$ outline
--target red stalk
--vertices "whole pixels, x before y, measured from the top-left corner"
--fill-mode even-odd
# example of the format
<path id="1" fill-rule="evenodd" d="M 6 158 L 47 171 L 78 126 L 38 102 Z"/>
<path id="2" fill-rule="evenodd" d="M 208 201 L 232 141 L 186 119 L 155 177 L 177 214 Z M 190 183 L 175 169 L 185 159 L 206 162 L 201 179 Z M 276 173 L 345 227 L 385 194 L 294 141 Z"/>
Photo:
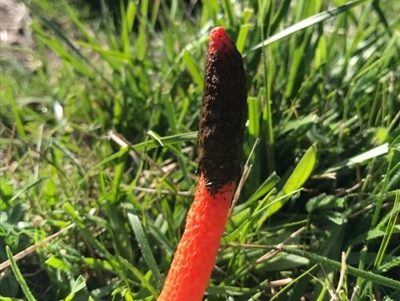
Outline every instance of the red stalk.
<path id="1" fill-rule="evenodd" d="M 199 179 L 195 194 L 194 200 L 187 217 L 185 230 L 177 250 L 158 301 L 201 301 L 208 284 L 228 216 L 236 181 L 240 174 L 243 155 L 244 127 L 247 115 L 246 90 L 246 81 L 242 58 L 223 28 L 217 27 L 210 32 L 210 44 L 207 59 L 202 109 L 200 120 L 198 137 Z"/>
<path id="2" fill-rule="evenodd" d="M 221 238 L 224 230 L 235 184 L 234 182 L 225 186 L 220 189 L 218 194 L 211 194 L 205 184 L 205 178 L 201 176 L 197 186 L 194 200 L 188 214 L 187 218 L 185 231 L 182 237 L 177 250 L 171 267 L 165 282 L 163 290 L 157 301 L 193 301 L 202 300 L 204 293 L 207 287 L 208 283 L 219 247 Z"/>

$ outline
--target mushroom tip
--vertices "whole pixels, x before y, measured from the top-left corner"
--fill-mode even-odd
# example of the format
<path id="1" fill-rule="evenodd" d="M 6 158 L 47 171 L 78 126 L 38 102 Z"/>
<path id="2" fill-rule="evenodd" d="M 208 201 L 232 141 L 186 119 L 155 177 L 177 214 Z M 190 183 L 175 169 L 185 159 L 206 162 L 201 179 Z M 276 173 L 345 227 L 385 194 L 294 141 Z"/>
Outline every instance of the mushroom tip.
<path id="1" fill-rule="evenodd" d="M 216 27 L 210 31 L 210 47 L 209 51 L 212 52 L 224 51 L 228 51 L 236 48 L 228 35 L 223 27 Z"/>
<path id="2" fill-rule="evenodd" d="M 219 35 L 226 35 L 225 29 L 222 27 L 216 27 L 211 30 L 210 35 L 211 39 L 216 38 L 218 38 Z"/>

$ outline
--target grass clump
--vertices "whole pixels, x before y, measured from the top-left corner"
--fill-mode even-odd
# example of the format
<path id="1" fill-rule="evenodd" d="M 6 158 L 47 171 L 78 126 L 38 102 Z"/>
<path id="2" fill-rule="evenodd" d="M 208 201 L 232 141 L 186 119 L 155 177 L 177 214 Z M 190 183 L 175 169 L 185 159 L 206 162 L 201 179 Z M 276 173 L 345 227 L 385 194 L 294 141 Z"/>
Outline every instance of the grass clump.
<path id="1" fill-rule="evenodd" d="M 93 18 L 88 7 L 61 2 L 57 6 L 50 1 L 31 1 L 28 6 L 33 22 L 31 26 L 36 45 L 29 53 L 42 64 L 33 73 L 6 60 L 1 60 L 1 211 L 0 262 L 4 262 L 0 280 L 0 296 L 17 300 L 156 300 L 181 234 L 194 189 L 196 168 L 195 147 L 208 33 L 213 26 L 224 26 L 244 56 L 248 87 L 249 119 L 244 153 L 249 157 L 247 177 L 229 221 L 206 297 L 210 300 L 347 300 L 400 300 L 400 261 L 398 216 L 400 208 L 400 132 L 399 128 L 400 110 L 399 4 L 395 1 L 284 1 L 203 2 L 191 7 L 174 0 L 169 2 L 125 1 L 115 14 L 102 4 L 100 17 Z"/>

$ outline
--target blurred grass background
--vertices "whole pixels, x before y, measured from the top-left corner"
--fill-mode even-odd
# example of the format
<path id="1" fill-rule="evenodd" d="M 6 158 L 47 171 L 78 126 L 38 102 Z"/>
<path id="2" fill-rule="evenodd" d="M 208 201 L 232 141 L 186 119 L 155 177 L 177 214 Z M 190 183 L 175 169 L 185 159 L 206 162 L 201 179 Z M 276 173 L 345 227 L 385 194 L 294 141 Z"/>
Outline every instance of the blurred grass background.
<path id="1" fill-rule="evenodd" d="M 243 55 L 247 74 L 249 119 L 246 135 L 247 177 L 225 233 L 205 300 L 400 300 L 400 128 L 400 1 L 295 0 L 201 1 L 67 1 L 33 0 L 25 3 L 30 14 L 33 45 L 28 48 L 21 43 L 1 44 L 2 53 L 12 54 L 1 58 L 1 164 L 0 261 L 0 300 L 156 300 L 182 232 L 196 182 L 196 133 L 201 102 L 204 69 L 209 30 L 215 26 L 224 26 Z M 272 249 L 280 243 L 282 253 Z"/>

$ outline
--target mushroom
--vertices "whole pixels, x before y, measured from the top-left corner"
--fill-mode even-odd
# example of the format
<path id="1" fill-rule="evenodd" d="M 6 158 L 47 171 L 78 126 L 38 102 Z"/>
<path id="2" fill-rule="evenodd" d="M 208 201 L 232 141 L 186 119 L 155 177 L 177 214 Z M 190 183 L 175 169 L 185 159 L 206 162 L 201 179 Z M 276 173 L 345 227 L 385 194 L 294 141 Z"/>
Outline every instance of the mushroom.
<path id="1" fill-rule="evenodd" d="M 194 199 L 188 214 L 184 233 L 178 247 L 158 301 L 201 301 L 208 284 L 213 268 L 223 232 L 228 218 L 228 214 L 237 180 L 241 172 L 241 166 L 243 159 L 244 128 L 247 117 L 247 102 L 246 79 L 242 57 L 235 45 L 221 26 L 212 30 L 210 34 L 210 43 L 207 57 L 202 107 L 199 125 L 198 140 L 199 179 L 196 189 Z"/>

